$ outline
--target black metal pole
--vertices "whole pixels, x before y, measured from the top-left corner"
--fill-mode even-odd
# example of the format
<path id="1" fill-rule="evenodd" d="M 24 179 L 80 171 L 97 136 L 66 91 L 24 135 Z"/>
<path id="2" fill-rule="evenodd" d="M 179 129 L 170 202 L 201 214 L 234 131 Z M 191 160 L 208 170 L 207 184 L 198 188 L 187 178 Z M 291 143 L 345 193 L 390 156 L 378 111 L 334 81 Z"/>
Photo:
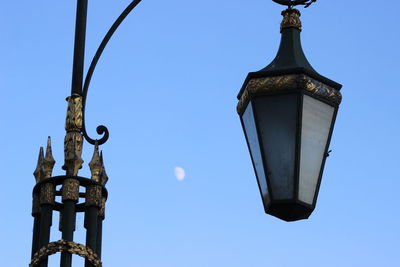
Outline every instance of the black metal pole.
<path id="1" fill-rule="evenodd" d="M 40 217 L 40 197 L 38 193 L 35 193 L 33 196 L 32 215 L 34 218 L 33 233 L 32 242 L 32 246 L 31 259 L 32 259 L 34 254 L 39 250 L 39 237 Z"/>
<path id="2" fill-rule="evenodd" d="M 64 200 L 64 205 L 62 219 L 62 239 L 68 241 L 73 241 L 73 237 L 75 222 L 75 201 L 73 200 Z M 70 253 L 64 252 L 61 255 L 61 267 L 71 267 L 72 265 L 72 256 Z"/>
<path id="3" fill-rule="evenodd" d="M 96 251 L 97 239 L 98 224 L 97 220 L 99 211 L 98 207 L 94 206 L 88 206 L 87 208 L 86 206 L 85 219 L 86 237 L 86 246 L 90 248 L 94 251 Z M 93 265 L 87 260 L 85 260 L 85 267 L 93 267 Z"/>
<path id="4" fill-rule="evenodd" d="M 45 204 L 41 205 L 40 217 L 39 236 L 39 248 L 41 248 L 49 243 L 50 237 L 50 231 L 52 223 L 52 205 L 50 204 Z M 48 259 L 47 257 L 40 263 L 40 267 L 47 267 L 48 265 Z"/>
<path id="5" fill-rule="evenodd" d="M 97 220 L 97 237 L 96 252 L 99 258 L 101 259 L 102 241 L 102 231 L 103 223 L 104 217 L 103 219 L 100 215 Z"/>
<path id="6" fill-rule="evenodd" d="M 38 251 L 39 247 L 39 242 L 38 244 L 39 239 L 39 235 L 40 219 L 40 214 L 34 216 L 33 236 L 32 241 L 32 246 L 31 259 L 32 259 L 34 254 Z"/>
<path id="7" fill-rule="evenodd" d="M 84 68 L 85 44 L 86 30 L 87 12 L 88 0 L 77 0 L 77 6 L 76 19 L 75 32 L 74 55 L 72 80 L 71 95 L 76 94 L 82 95 L 83 74 Z"/>

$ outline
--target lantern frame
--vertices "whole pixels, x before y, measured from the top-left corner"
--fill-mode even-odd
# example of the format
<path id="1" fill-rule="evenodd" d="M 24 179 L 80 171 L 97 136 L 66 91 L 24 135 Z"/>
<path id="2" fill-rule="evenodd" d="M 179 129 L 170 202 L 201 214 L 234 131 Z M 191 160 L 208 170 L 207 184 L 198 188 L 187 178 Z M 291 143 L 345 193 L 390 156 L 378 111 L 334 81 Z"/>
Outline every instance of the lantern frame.
<path id="1" fill-rule="evenodd" d="M 250 72 L 247 77 L 238 95 L 239 102 L 237 106 L 237 111 L 239 115 L 256 176 L 259 189 L 263 202 L 265 212 L 287 221 L 294 221 L 308 218 L 316 206 L 320 186 L 330 143 L 339 107 L 342 97 L 340 91 L 341 85 L 319 74 L 312 68 L 304 54 L 301 46 L 300 35 L 301 28 L 300 13 L 297 9 L 290 8 L 282 12 L 283 18 L 281 25 L 281 43 L 276 57 L 268 66 L 257 72 Z M 296 116 L 294 148 L 293 191 L 289 198 L 276 200 L 268 173 L 267 158 L 261 129 L 259 115 L 255 106 L 254 100 L 261 101 L 260 97 L 272 97 L 291 94 L 296 96 Z M 316 182 L 314 194 L 311 205 L 299 199 L 299 195 L 301 156 L 304 99 L 306 96 L 331 106 L 333 110 L 326 141 Z M 269 199 L 265 199 L 260 183 L 260 178 L 256 168 L 243 117 L 248 105 L 252 105 L 252 117 L 254 123 L 263 170 Z M 298 213 L 295 212 L 301 209 L 305 210 Z"/>

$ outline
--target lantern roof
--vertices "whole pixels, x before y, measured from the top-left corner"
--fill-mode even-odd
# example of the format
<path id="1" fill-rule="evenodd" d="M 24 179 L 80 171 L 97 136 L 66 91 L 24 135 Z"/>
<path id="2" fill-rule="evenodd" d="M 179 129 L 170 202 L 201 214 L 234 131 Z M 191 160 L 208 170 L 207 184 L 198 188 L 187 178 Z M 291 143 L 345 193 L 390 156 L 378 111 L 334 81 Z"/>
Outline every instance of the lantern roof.
<path id="1" fill-rule="evenodd" d="M 276 76 L 290 74 L 305 74 L 316 80 L 332 87 L 339 91 L 342 85 L 319 74 L 311 65 L 308 61 L 303 51 L 301 43 L 300 33 L 302 29 L 302 25 L 300 19 L 301 14 L 299 10 L 291 8 L 289 8 L 281 12 L 283 19 L 280 27 L 281 35 L 281 40 L 279 49 L 276 56 L 272 62 L 264 68 L 256 72 L 250 72 L 247 76 L 241 89 L 237 97 L 240 99 L 249 80 L 253 78 L 259 78 L 271 76 Z"/>

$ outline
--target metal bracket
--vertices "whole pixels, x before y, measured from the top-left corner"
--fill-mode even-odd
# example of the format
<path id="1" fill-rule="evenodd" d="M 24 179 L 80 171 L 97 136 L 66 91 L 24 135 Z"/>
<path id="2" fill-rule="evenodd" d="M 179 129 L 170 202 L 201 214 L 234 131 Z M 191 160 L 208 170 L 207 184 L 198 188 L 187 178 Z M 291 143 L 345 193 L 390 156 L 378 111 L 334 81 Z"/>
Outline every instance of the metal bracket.
<path id="1" fill-rule="evenodd" d="M 82 91 L 83 101 L 83 121 L 82 132 L 84 137 L 86 141 L 93 145 L 97 142 L 98 145 L 102 145 L 108 140 L 109 136 L 109 132 L 106 126 L 102 125 L 98 126 L 96 130 L 99 135 L 104 135 L 99 139 L 94 139 L 90 138 L 86 131 L 85 118 L 85 109 L 88 90 L 93 73 L 100 58 L 107 44 L 119 26 L 123 21 L 129 14 L 142 0 L 133 0 L 117 19 L 111 27 L 105 36 L 97 50 L 93 58 L 87 73 L 84 83 Z"/>
<path id="2" fill-rule="evenodd" d="M 313 3 L 317 1 L 318 0 L 273 0 L 274 2 L 279 4 L 289 6 L 287 7 L 292 8 L 294 6 L 300 5 L 304 5 L 306 9 L 308 7 Z"/>

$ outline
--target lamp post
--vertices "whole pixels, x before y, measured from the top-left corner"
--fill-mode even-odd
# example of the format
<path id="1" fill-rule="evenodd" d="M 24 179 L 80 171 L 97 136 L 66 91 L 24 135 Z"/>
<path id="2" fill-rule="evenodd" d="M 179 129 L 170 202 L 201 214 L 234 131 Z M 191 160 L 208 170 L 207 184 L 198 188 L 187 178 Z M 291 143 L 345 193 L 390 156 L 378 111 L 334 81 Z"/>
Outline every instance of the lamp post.
<path id="1" fill-rule="evenodd" d="M 325 162 L 329 154 L 328 150 L 339 105 L 341 101 L 341 85 L 317 73 L 309 63 L 303 52 L 300 40 L 300 33 L 302 29 L 299 11 L 292 6 L 303 5 L 307 7 L 316 0 L 272 0 L 277 3 L 288 6 L 282 13 L 283 17 L 280 29 L 281 33 L 281 43 L 275 59 L 267 66 L 259 71 L 249 73 L 238 95 L 239 102 L 237 106 L 237 111 L 240 117 L 252 161 L 263 203 L 265 212 L 286 221 L 294 221 L 308 218 L 315 207 Z"/>
<path id="2" fill-rule="evenodd" d="M 239 100 L 238 108 L 256 173 L 266 212 L 288 221 L 307 218 L 314 209 L 323 167 L 340 99 L 340 85 L 320 75 L 310 66 L 301 49 L 300 38 L 300 13 L 291 6 L 302 4 L 307 6 L 316 0 L 299 0 L 295 1 L 273 0 L 278 3 L 287 5 L 288 9 L 283 12 L 284 19 L 281 25 L 282 39 L 278 55 L 272 63 L 261 71 L 249 74 L 238 96 Z M 102 224 L 105 217 L 105 205 L 108 193 L 105 187 L 108 177 L 105 170 L 102 153 L 99 148 L 109 137 L 108 129 L 101 125 L 97 127 L 97 134 L 102 135 L 100 139 L 94 139 L 88 136 L 85 125 L 85 107 L 90 81 L 98 61 L 109 40 L 122 22 L 142 0 L 133 0 L 117 19 L 105 36 L 94 56 L 85 77 L 83 72 L 84 66 L 87 8 L 88 0 L 77 0 L 77 8 L 71 94 L 67 99 L 68 105 L 65 127 L 66 133 L 64 141 L 64 175 L 53 176 L 55 161 L 52 155 L 51 138 L 48 138 L 46 151 L 40 148 L 37 166 L 34 172 L 36 183 L 33 190 L 32 215 L 34 219 L 31 262 L 29 267 L 48 267 L 48 256 L 61 252 L 60 267 L 72 267 L 72 254 L 85 257 L 85 267 L 101 267 Z M 83 163 L 82 154 L 84 140 L 95 146 L 90 164 L 91 178 L 82 177 L 78 175 Z M 73 241 L 77 212 L 85 213 L 86 244 L 79 244 Z M 58 241 L 49 242 L 54 212 L 58 212 L 60 217 L 59 229 L 62 238 Z"/>
<path id="3" fill-rule="evenodd" d="M 61 169 L 65 170 L 65 175 L 57 176 L 52 175 L 55 160 L 52 155 L 51 141 L 49 136 L 45 155 L 43 148 L 40 148 L 37 166 L 34 172 L 36 183 L 33 190 L 33 196 L 32 215 L 34 219 L 31 262 L 30 267 L 38 266 L 43 267 L 48 267 L 48 256 L 61 251 L 60 267 L 72 267 L 72 253 L 85 258 L 85 267 L 101 267 L 102 224 L 105 217 L 105 203 L 107 199 L 107 192 L 105 185 L 108 179 L 103 162 L 103 156 L 98 147 L 105 143 L 110 135 L 106 126 L 97 126 L 97 133 L 103 136 L 99 139 L 93 139 L 88 136 L 85 125 L 85 107 L 87 94 L 91 79 L 97 63 L 103 51 L 113 34 L 125 18 L 142 0 L 133 0 L 116 20 L 102 41 L 90 65 L 85 78 L 83 72 L 84 68 L 86 25 L 88 0 L 77 0 L 77 6 L 71 94 L 67 99 L 68 105 L 65 127 L 66 133 L 64 141 L 64 164 Z M 91 178 L 79 177 L 78 173 L 83 164 L 82 153 L 84 139 L 94 146 L 93 157 L 89 163 Z M 79 244 L 74 242 L 74 235 L 76 220 L 76 215 L 79 211 L 85 213 L 84 226 L 86 233 L 86 244 Z M 60 220 L 59 229 L 61 236 L 60 241 L 50 242 L 50 232 L 52 225 L 53 212 L 59 212 Z M 60 196 L 62 201 L 56 201 L 56 196 Z"/>

